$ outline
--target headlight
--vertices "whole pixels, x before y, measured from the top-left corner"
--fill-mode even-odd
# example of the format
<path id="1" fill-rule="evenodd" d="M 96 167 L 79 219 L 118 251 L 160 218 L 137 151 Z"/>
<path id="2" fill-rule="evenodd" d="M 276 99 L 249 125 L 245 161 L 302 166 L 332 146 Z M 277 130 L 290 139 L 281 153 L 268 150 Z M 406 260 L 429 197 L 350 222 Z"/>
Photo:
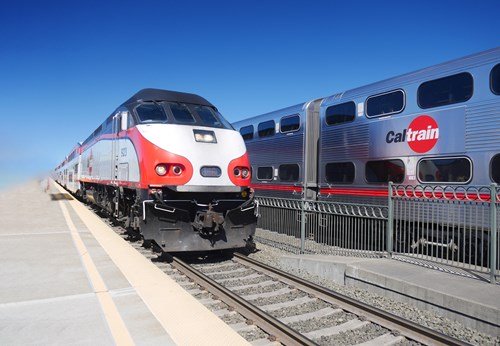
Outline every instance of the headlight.
<path id="1" fill-rule="evenodd" d="M 243 168 L 241 172 L 242 179 L 243 178 L 245 179 L 249 177 L 249 170 L 247 168 Z"/>
<path id="2" fill-rule="evenodd" d="M 158 175 L 163 176 L 167 173 L 167 167 L 165 165 L 161 164 L 160 164 L 156 166 L 155 170 Z"/>
<path id="3" fill-rule="evenodd" d="M 239 177 L 241 173 L 240 169 L 238 168 L 234 168 L 233 172 L 236 177 Z"/>
<path id="4" fill-rule="evenodd" d="M 217 143 L 216 137 L 214 132 L 213 131 L 199 130 L 193 130 L 194 135 L 195 139 L 198 142 L 211 143 Z"/>

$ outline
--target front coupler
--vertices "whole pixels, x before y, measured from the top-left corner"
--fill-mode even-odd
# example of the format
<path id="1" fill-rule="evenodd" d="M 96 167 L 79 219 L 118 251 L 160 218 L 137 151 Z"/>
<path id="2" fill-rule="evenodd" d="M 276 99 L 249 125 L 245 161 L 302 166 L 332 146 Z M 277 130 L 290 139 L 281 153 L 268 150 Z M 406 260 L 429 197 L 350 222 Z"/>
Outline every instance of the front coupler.
<path id="1" fill-rule="evenodd" d="M 223 201 L 213 205 L 201 205 L 193 201 L 172 200 L 168 201 L 152 200 L 143 202 L 143 218 L 140 226 L 141 232 L 145 240 L 154 240 L 164 252 L 204 251 L 241 248 L 248 246 L 252 241 L 254 235 L 257 219 L 255 202 L 251 199 L 235 207 L 235 201 Z"/>

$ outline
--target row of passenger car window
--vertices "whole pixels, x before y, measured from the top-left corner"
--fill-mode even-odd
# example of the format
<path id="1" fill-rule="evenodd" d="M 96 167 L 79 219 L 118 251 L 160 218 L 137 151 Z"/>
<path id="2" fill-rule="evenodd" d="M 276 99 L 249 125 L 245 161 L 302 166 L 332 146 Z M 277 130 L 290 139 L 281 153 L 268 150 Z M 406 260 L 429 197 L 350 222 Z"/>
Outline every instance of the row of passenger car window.
<path id="1" fill-rule="evenodd" d="M 278 167 L 278 176 L 281 182 L 298 182 L 300 175 L 300 168 L 298 164 L 283 164 Z M 270 166 L 261 166 L 257 168 L 257 180 L 270 181 L 274 179 L 274 167 Z"/>
<path id="2" fill-rule="evenodd" d="M 425 82 L 420 85 L 417 92 L 417 102 L 420 108 L 425 109 L 433 108 L 467 101 L 473 96 L 473 78 L 470 73 L 465 72 L 461 73 Z M 403 89 L 395 90 L 371 96 L 366 99 L 366 116 L 370 118 L 384 116 L 401 113 L 404 109 L 406 105 L 406 96 Z M 353 121 L 356 116 L 356 104 L 351 101 L 327 107 L 325 117 L 327 125 L 335 125 Z M 298 114 L 281 118 L 280 123 L 280 132 L 284 133 L 297 131 L 300 127 L 300 118 Z M 495 95 L 500 95 L 500 64 L 498 64 L 490 71 L 490 89 Z M 257 133 L 259 137 L 269 137 L 275 135 L 275 124 L 274 120 L 268 120 L 258 124 Z M 245 140 L 249 140 L 254 138 L 254 128 L 252 124 L 241 128 L 240 132 Z"/>
<path id="3" fill-rule="evenodd" d="M 467 101 L 473 96 L 473 78 L 471 74 L 467 72 L 461 73 L 425 82 L 418 87 L 417 94 L 417 102 L 419 107 L 423 109 L 433 108 Z M 371 96 L 366 99 L 366 107 L 365 112 L 367 117 L 377 117 L 400 113 L 404 110 L 406 103 L 405 91 L 400 89 L 395 90 Z M 325 116 L 327 125 L 335 125 L 353 121 L 356 115 L 356 104 L 352 101 L 331 106 L 327 108 Z M 490 89 L 495 95 L 500 95 L 500 63 L 492 68 L 490 75 Z"/>
<path id="4" fill-rule="evenodd" d="M 280 133 L 289 133 L 298 131 L 300 128 L 300 116 L 297 114 L 293 115 L 285 116 L 280 119 Z M 273 136 L 276 132 L 276 125 L 274 120 L 270 120 L 259 123 L 257 127 L 257 134 L 260 138 Z M 254 126 L 252 125 L 241 127 L 240 132 L 244 140 L 250 140 L 254 138 Z"/>
<path id="5" fill-rule="evenodd" d="M 418 162 L 417 167 L 418 180 L 423 183 L 468 183 L 472 177 L 472 164 L 469 158 L 465 157 L 456 157 L 452 158 L 436 158 L 422 159 Z M 405 172 L 405 166 L 402 160 L 396 159 L 391 160 L 384 160 L 368 161 L 365 166 L 365 178 L 368 183 L 387 183 L 391 181 L 397 184 L 404 182 Z M 325 179 L 328 183 L 339 184 L 349 184 L 354 182 L 355 174 L 355 165 L 351 162 L 335 162 L 325 164 Z M 278 167 L 278 176 L 281 182 L 299 182 L 300 169 L 298 164 L 283 164 Z M 492 158 L 490 166 L 491 179 L 496 183 L 500 183 L 500 153 Z M 274 168 L 271 166 L 262 166 L 257 168 L 257 180 L 273 180 L 274 176 Z"/>
<path id="6" fill-rule="evenodd" d="M 423 159 L 418 162 L 417 166 L 418 178 L 421 183 L 467 183 L 471 178 L 472 169 L 470 159 L 463 157 L 456 158 L 439 158 Z M 402 160 L 396 159 L 384 160 L 368 161 L 365 166 L 365 179 L 367 183 L 387 183 L 391 181 L 397 184 L 403 183 L 405 176 L 405 166 Z M 328 183 L 341 184 L 346 184 L 353 183 L 355 175 L 355 165 L 351 162 L 341 162 L 339 163 L 328 163 L 325 167 L 325 179 Z"/>
<path id="7" fill-rule="evenodd" d="M 423 183 L 468 183 L 472 178 L 472 164 L 469 158 L 465 157 L 456 157 L 452 158 L 425 158 L 420 160 L 417 165 L 417 170 L 418 180 Z M 387 183 L 391 181 L 395 183 L 403 183 L 405 175 L 405 166 L 402 160 L 396 159 L 391 160 L 386 160 L 368 161 L 365 166 L 365 180 L 369 183 Z M 327 183 L 342 184 L 349 184 L 354 182 L 355 174 L 355 165 L 351 162 L 335 162 L 325 164 L 325 179 Z M 490 166 L 491 179 L 496 183 L 500 183 L 500 153 L 492 158 Z"/>

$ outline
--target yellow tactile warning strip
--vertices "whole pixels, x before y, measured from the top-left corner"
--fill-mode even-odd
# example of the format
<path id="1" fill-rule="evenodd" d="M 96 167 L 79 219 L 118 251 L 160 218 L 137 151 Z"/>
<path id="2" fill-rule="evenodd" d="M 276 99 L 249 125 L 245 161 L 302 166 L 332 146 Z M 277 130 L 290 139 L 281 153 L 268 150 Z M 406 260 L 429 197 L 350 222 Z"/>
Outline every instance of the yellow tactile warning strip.
<path id="1" fill-rule="evenodd" d="M 58 201 L 59 204 L 71 234 L 75 247 L 76 247 L 89 279 L 103 311 L 107 323 L 116 345 L 135 345 L 124 322 L 123 321 L 104 282 L 95 265 L 73 222 L 63 201 Z"/>
<path id="2" fill-rule="evenodd" d="M 194 298 L 181 287 L 112 230 L 101 220 L 77 200 L 63 201 L 72 207 L 95 238 L 139 295 L 151 312 L 157 319 L 176 344 L 183 345 L 248 345 L 249 343 Z M 65 192 L 58 184 L 54 183 L 58 190 Z"/>

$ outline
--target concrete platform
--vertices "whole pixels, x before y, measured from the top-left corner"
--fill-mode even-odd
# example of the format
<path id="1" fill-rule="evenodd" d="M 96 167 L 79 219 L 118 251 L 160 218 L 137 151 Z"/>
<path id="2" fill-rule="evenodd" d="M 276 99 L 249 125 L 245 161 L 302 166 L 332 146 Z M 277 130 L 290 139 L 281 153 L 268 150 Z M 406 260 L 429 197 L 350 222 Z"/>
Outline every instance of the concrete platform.
<path id="1" fill-rule="evenodd" d="M 58 186 L 51 184 L 49 191 L 44 192 L 45 184 L 32 182 L 0 193 L 0 345 L 34 344 L 163 345 L 222 345 L 242 345 L 248 343 L 153 264 L 141 255 L 102 221 L 77 201 L 72 199 Z"/>
<path id="2" fill-rule="evenodd" d="M 369 258 L 317 255 L 288 255 L 281 259 L 282 263 L 291 267 L 300 268 L 343 285 L 350 285 L 362 288 L 401 301 L 414 304 L 422 309 L 431 309 L 451 319 L 459 321 L 469 327 L 494 335 L 500 335 L 500 286 L 411 264 L 387 258 Z"/>

